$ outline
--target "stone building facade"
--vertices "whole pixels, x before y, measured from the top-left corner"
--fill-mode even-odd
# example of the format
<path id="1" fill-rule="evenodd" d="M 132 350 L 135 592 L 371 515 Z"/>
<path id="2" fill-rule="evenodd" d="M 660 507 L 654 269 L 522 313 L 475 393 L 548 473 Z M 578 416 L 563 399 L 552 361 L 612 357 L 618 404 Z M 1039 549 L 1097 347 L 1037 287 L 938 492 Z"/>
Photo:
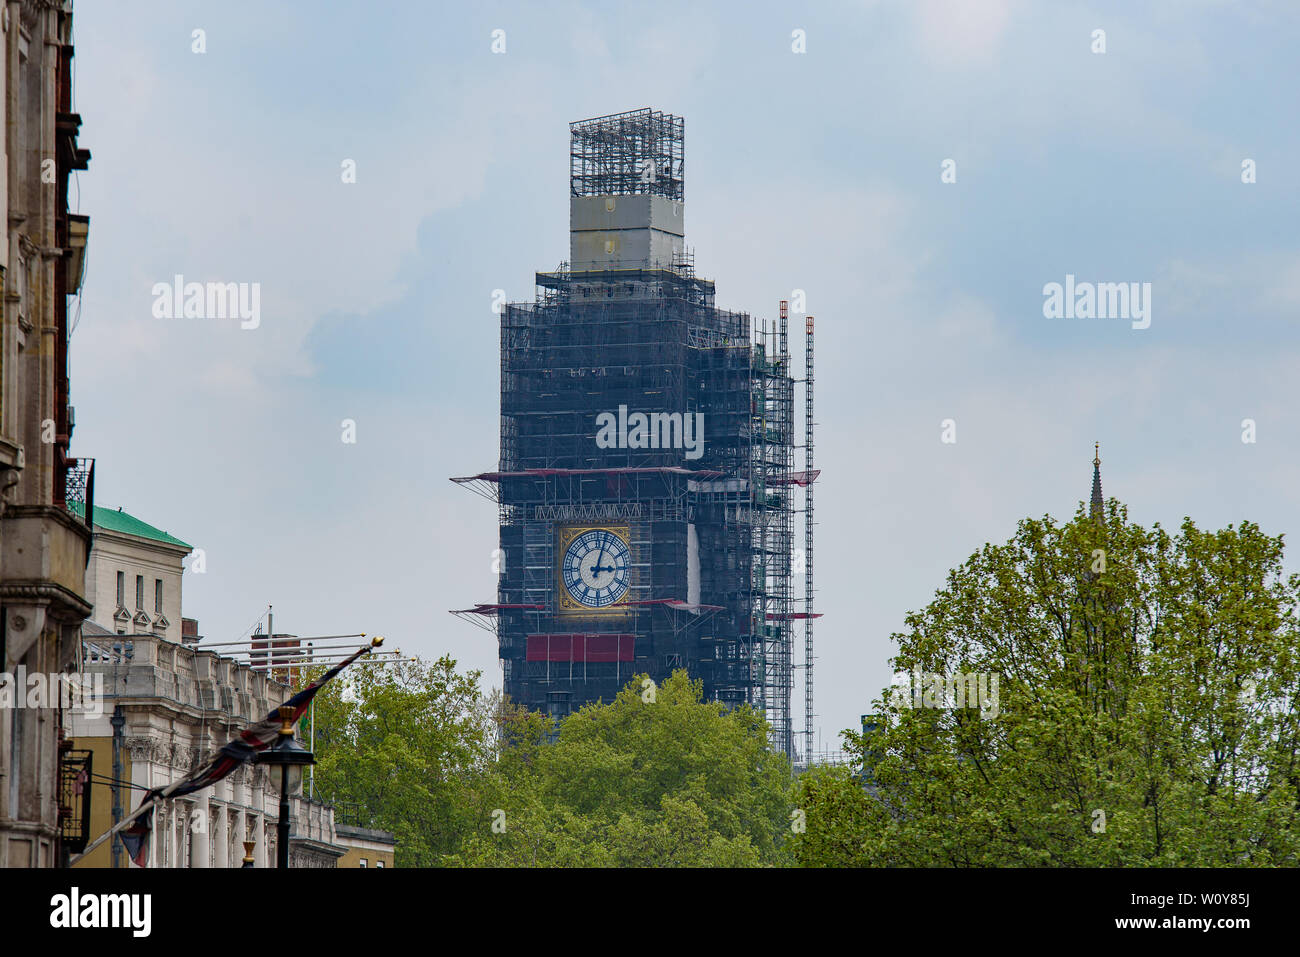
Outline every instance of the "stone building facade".
<path id="1" fill-rule="evenodd" d="M 68 375 L 69 299 L 79 293 L 89 218 L 68 211 L 69 176 L 88 167 L 89 152 L 77 145 L 80 117 L 72 111 L 72 4 L 48 0 L 12 0 L 0 8 L 0 38 L 5 66 L 0 72 L 0 103 L 4 113 L 3 156 L 0 160 L 0 191 L 6 202 L 6 240 L 0 248 L 0 673 L 55 674 L 76 669 L 82 620 L 90 613 L 83 580 L 91 534 L 85 523 L 67 509 L 67 501 L 93 498 L 93 462 L 69 455 L 74 420 Z M 52 866 L 60 863 L 60 769 L 64 731 L 59 708 L 19 706 L 0 710 L 0 866 Z"/>
<path id="2" fill-rule="evenodd" d="M 93 751 L 95 768 L 115 769 L 108 776 L 131 784 L 129 789 L 95 781 L 91 797 L 91 836 L 108 831 L 115 819 L 134 809 L 145 791 L 183 778 L 227 742 L 287 699 L 289 688 L 236 660 L 155 634 L 117 635 L 97 626 L 87 626 L 84 669 L 88 675 L 103 674 L 108 696 L 102 715 L 74 714 L 72 721 L 75 748 Z M 180 799 L 161 803 L 156 814 L 148 867 L 241 867 L 244 857 L 243 841 L 253 841 L 254 867 L 275 866 L 279 796 L 263 767 L 246 764 L 212 787 Z M 291 866 L 333 867 L 346 850 L 338 844 L 332 807 L 296 794 L 291 797 Z M 90 852 L 76 867 L 128 866 L 116 839 Z"/>
<path id="3" fill-rule="evenodd" d="M 95 506 L 93 510 L 93 542 L 86 574 L 85 598 L 92 606 L 91 621 L 119 635 L 150 633 L 177 640 L 182 639 L 181 597 L 185 558 L 191 551 L 190 545 L 122 510 Z M 75 504 L 70 507 L 77 515 L 82 514 L 80 506 Z"/>
<path id="4" fill-rule="evenodd" d="M 343 869 L 390 868 L 395 866 L 396 839 L 394 833 L 378 829 L 350 825 L 339 823 L 336 828 L 338 843 L 346 848 L 346 853 L 337 861 L 337 867 Z"/>

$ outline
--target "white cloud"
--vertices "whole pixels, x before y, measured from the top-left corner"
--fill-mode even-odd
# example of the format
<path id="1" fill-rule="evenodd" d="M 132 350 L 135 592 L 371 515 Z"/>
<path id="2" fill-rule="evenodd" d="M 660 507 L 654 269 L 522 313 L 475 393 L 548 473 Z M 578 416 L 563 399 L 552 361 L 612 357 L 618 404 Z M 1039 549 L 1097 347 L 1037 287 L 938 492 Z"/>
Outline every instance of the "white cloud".
<path id="1" fill-rule="evenodd" d="M 1013 3 L 1009 0 L 987 0 L 977 3 L 970 0 L 918 0 L 912 6 L 915 13 L 922 53 L 930 62 L 953 66 L 983 65 L 995 61 L 1012 13 Z"/>

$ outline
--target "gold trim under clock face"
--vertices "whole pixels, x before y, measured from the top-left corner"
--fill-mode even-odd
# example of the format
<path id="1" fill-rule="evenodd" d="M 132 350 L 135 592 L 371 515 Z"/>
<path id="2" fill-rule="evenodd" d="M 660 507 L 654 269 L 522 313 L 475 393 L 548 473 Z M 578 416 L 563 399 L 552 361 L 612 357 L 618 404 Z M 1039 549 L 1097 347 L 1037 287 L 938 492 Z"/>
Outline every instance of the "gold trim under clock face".
<path id="1" fill-rule="evenodd" d="M 630 593 L 630 561 L 631 557 L 630 526 L 584 525 L 580 526 L 557 526 L 556 578 L 557 609 L 559 614 L 571 616 L 593 616 L 628 615 L 631 610 L 625 603 Z M 620 595 L 608 604 L 599 606 L 586 603 L 575 597 L 565 579 L 566 561 L 570 548 L 580 539 L 592 532 L 604 532 L 617 540 L 614 544 L 616 552 L 621 545 L 622 575 L 617 571 L 612 572 L 615 585 L 626 584 Z"/>

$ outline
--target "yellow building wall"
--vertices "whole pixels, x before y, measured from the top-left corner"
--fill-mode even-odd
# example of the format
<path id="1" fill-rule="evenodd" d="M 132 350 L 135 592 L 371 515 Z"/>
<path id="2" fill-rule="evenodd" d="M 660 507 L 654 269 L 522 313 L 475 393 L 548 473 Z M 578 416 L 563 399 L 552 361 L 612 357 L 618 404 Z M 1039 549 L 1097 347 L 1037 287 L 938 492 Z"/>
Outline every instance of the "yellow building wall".
<path id="1" fill-rule="evenodd" d="M 394 851 L 390 849 L 386 851 L 380 851 L 350 847 L 339 860 L 336 867 L 358 869 L 362 858 L 367 859 L 367 868 L 373 868 L 377 866 L 377 861 L 382 861 L 385 868 L 394 868 Z"/>
<path id="2" fill-rule="evenodd" d="M 91 802 L 89 840 L 93 841 L 112 827 L 112 784 L 104 778 L 113 778 L 112 737 L 82 737 L 73 739 L 73 748 L 92 751 Z M 107 841 L 72 866 L 75 868 L 111 868 L 111 847 L 120 840 L 115 836 L 111 841 Z M 123 815 L 135 809 L 142 792 L 123 785 L 122 792 Z M 129 781 L 132 775 L 132 765 L 129 751 L 124 747 L 122 751 L 123 767 L 120 780 Z M 124 866 L 131 867 L 124 850 L 121 855 Z"/>

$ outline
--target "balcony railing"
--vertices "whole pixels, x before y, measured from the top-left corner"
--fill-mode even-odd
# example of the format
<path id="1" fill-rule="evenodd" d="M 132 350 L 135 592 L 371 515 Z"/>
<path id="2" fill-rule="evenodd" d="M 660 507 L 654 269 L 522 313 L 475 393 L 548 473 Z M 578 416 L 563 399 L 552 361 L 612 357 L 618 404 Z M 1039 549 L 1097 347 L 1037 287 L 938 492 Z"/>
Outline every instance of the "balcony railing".
<path id="1" fill-rule="evenodd" d="M 65 747 L 60 750 L 60 786 L 59 817 L 63 848 L 72 853 L 82 853 L 89 839 L 92 762 L 93 753 L 88 750 L 76 750 Z"/>
<path id="2" fill-rule="evenodd" d="M 93 530 L 94 502 L 94 474 L 95 458 L 79 458 L 69 465 L 66 476 L 66 504 L 69 510 L 80 515 L 87 529 Z"/>

